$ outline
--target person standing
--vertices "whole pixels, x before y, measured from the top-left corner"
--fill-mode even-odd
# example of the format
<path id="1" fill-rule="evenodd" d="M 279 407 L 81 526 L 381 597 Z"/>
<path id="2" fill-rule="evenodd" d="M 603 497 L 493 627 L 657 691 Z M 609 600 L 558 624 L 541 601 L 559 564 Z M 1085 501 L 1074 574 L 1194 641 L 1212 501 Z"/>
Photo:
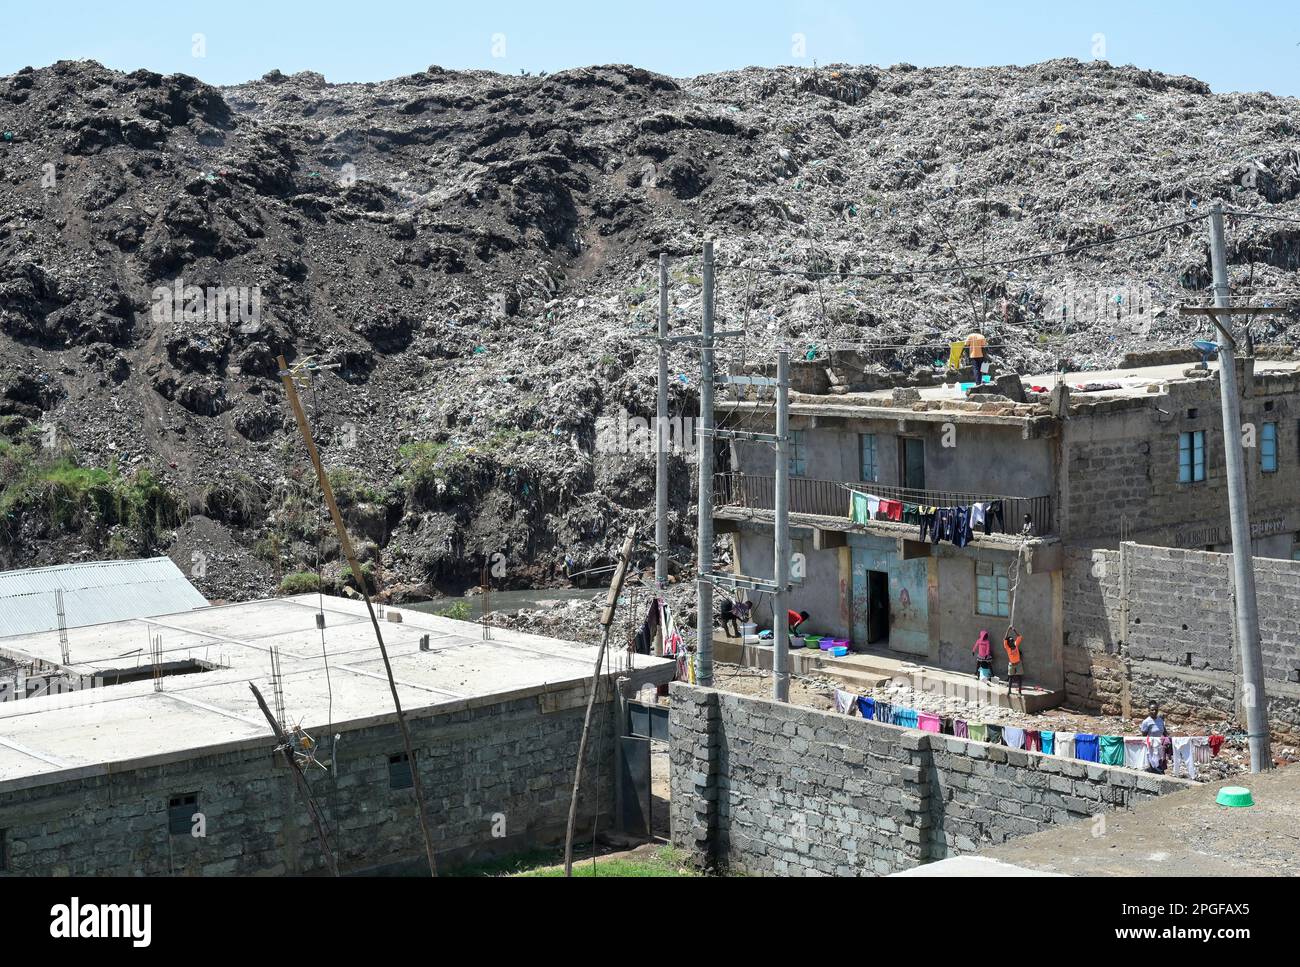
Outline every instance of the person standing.
<path id="1" fill-rule="evenodd" d="M 987 339 L 981 332 L 973 332 L 966 337 L 965 347 L 970 360 L 973 372 L 973 381 L 977 386 L 981 384 L 986 358 Z"/>
<path id="2" fill-rule="evenodd" d="M 988 630 L 981 630 L 972 651 L 977 660 L 977 678 L 982 681 L 991 678 L 992 670 L 992 650 Z"/>
<path id="3" fill-rule="evenodd" d="M 1152 701 L 1148 708 L 1148 716 L 1140 724 L 1140 731 L 1147 741 L 1148 759 L 1147 771 L 1155 773 L 1163 773 L 1165 767 L 1164 744 L 1168 734 L 1165 719 L 1161 714 L 1158 702 Z"/>
<path id="4" fill-rule="evenodd" d="M 1023 695 L 1023 667 L 1021 649 L 1022 637 L 1014 627 L 1009 627 L 1004 640 L 1004 647 L 1008 660 L 1008 698 L 1011 694 L 1012 687 L 1015 686 L 1019 694 Z"/>

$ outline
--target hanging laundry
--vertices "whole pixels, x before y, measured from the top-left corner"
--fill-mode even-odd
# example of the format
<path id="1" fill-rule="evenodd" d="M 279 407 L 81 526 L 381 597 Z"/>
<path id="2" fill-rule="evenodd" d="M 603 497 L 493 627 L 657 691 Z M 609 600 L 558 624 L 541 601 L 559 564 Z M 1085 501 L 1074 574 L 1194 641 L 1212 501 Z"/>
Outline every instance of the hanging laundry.
<path id="1" fill-rule="evenodd" d="M 929 732 L 938 733 L 941 731 L 941 721 L 939 716 L 934 715 L 927 713 L 917 712 L 917 726 L 920 730 Z"/>
<path id="2" fill-rule="evenodd" d="M 664 646 L 664 656 L 669 657 L 679 654 L 682 650 L 683 638 L 676 629 L 672 610 L 664 605 L 665 621 Z"/>
<path id="3" fill-rule="evenodd" d="M 1176 777 L 1182 770 L 1190 780 L 1197 777 L 1195 755 L 1195 739 L 1191 737 L 1174 737 L 1172 741 L 1173 751 L 1170 774 Z"/>
<path id="4" fill-rule="evenodd" d="M 1024 746 L 1026 751 L 1040 751 L 1040 733 L 1036 730 L 1025 730 L 1025 744 Z"/>
<path id="5" fill-rule="evenodd" d="M 921 518 L 919 505 L 915 504 L 903 503 L 902 508 L 902 519 L 905 524 L 920 524 Z"/>
<path id="6" fill-rule="evenodd" d="M 981 502 L 971 504 L 970 523 L 972 530 L 977 526 L 983 525 L 985 520 L 985 504 Z"/>
<path id="7" fill-rule="evenodd" d="M 1122 736 L 1099 736 L 1099 762 L 1108 765 L 1124 765 L 1124 741 Z"/>
<path id="8" fill-rule="evenodd" d="M 1003 728 L 1003 741 L 1007 747 L 1015 749 L 1023 749 L 1025 740 L 1025 732 L 1022 728 L 1008 726 Z"/>
<path id="9" fill-rule="evenodd" d="M 949 717 L 941 717 L 940 724 L 940 733 L 946 735 L 955 736 L 955 724 L 953 719 Z"/>
<path id="10" fill-rule="evenodd" d="M 974 738 L 969 734 L 968 727 L 966 720 L 958 719 L 954 721 L 954 736 L 960 738 Z"/>
<path id="11" fill-rule="evenodd" d="M 880 508 L 882 513 L 886 519 L 897 522 L 902 522 L 903 506 L 900 501 L 891 499 L 882 499 Z"/>
<path id="12" fill-rule="evenodd" d="M 1206 764 L 1211 761 L 1212 755 L 1208 737 L 1193 737 L 1191 741 L 1193 745 L 1193 757 L 1196 764 Z"/>
<path id="13" fill-rule="evenodd" d="M 984 723 L 967 723 L 969 739 L 982 742 L 988 741 L 987 728 Z"/>
<path id="14" fill-rule="evenodd" d="M 875 703 L 873 699 L 869 697 L 858 697 L 857 701 L 859 712 L 862 718 L 866 720 L 874 720 L 875 716 Z"/>
<path id="15" fill-rule="evenodd" d="M 919 540 L 925 541 L 931 532 L 937 534 L 937 527 L 936 508 L 922 505 L 918 509 L 919 521 L 920 525 Z M 934 541 L 937 543 L 937 536 Z"/>
<path id="16" fill-rule="evenodd" d="M 892 723 L 907 728 L 916 728 L 918 714 L 915 710 L 903 707 L 894 707 Z"/>
<path id="17" fill-rule="evenodd" d="M 988 742 L 995 744 L 1002 744 L 1004 739 L 1004 732 L 1002 726 L 989 723 L 986 723 L 986 727 L 988 736 Z"/>
<path id="18" fill-rule="evenodd" d="M 891 703 L 878 701 L 875 704 L 875 720 L 880 722 L 889 723 L 893 715 L 893 708 Z"/>
<path id="19" fill-rule="evenodd" d="M 969 506 L 953 508 L 953 530 L 952 543 L 959 547 L 967 546 L 973 538 L 970 522 L 970 510 Z"/>
<path id="20" fill-rule="evenodd" d="M 880 511 L 881 499 L 873 495 L 868 494 L 867 498 L 869 519 L 875 520 Z"/>
<path id="21" fill-rule="evenodd" d="M 858 708 L 858 697 L 846 691 L 836 688 L 834 691 L 834 701 L 836 710 L 842 714 L 852 715 L 856 713 Z"/>
<path id="22" fill-rule="evenodd" d="M 1099 762 L 1099 738 L 1096 734 L 1078 733 L 1075 737 L 1074 745 L 1075 749 L 1075 758 L 1085 761 Z"/>
<path id="23" fill-rule="evenodd" d="M 1055 754 L 1062 757 L 1072 758 L 1076 758 L 1076 735 L 1073 733 L 1057 731 L 1054 736 Z"/>
<path id="24" fill-rule="evenodd" d="M 1124 765 L 1129 768 L 1145 770 L 1147 764 L 1147 754 L 1146 741 L 1141 737 L 1124 737 L 1123 743 L 1124 751 Z"/>
<path id="25" fill-rule="evenodd" d="M 1055 747 L 1055 732 L 1046 730 L 1040 730 L 1041 751 L 1045 754 L 1056 754 Z"/>
<path id="26" fill-rule="evenodd" d="M 1169 737 L 1160 736 L 1145 738 L 1146 754 L 1146 767 L 1163 773 L 1167 756 L 1166 744 Z"/>
<path id="27" fill-rule="evenodd" d="M 940 538 L 935 540 L 935 544 L 940 539 L 952 542 L 955 534 L 955 508 L 948 507 L 939 509 L 938 515 L 940 534 Z"/>
<path id="28" fill-rule="evenodd" d="M 1209 745 L 1213 756 L 1217 756 L 1225 740 L 1224 736 L 1220 735 L 1211 734 L 1208 738 Z"/>
<path id="29" fill-rule="evenodd" d="M 994 500 L 986 504 L 984 514 L 984 534 L 989 536 L 993 531 L 993 523 L 996 517 L 999 533 L 1006 533 L 1006 527 L 1004 517 L 1004 506 L 1002 500 Z"/>
<path id="30" fill-rule="evenodd" d="M 661 608 L 660 601 L 657 597 L 651 601 L 649 610 L 642 624 L 635 637 L 635 650 L 637 654 L 649 655 L 652 650 L 651 646 L 657 636 L 659 625 Z"/>
<path id="31" fill-rule="evenodd" d="M 871 519 L 868 504 L 868 498 L 866 494 L 854 491 L 850 491 L 850 519 L 855 523 L 865 524 Z"/>

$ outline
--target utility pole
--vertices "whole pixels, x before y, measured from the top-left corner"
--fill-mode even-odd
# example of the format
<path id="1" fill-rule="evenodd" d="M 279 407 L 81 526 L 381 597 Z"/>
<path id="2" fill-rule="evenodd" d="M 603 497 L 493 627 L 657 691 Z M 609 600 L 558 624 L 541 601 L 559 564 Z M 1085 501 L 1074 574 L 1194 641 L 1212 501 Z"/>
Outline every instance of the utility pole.
<path id="1" fill-rule="evenodd" d="M 696 683 L 707 687 L 712 685 L 713 674 L 712 607 L 712 581 L 714 532 L 712 514 L 714 423 L 714 364 L 713 356 L 714 334 L 714 271 L 713 242 L 707 239 L 704 243 L 701 346 L 701 378 L 699 394 L 698 463 L 697 618 L 697 666 Z"/>
<path id="2" fill-rule="evenodd" d="M 623 588 L 635 541 L 636 528 L 634 524 L 628 532 L 621 550 L 617 569 L 607 595 L 606 605 L 601 620 L 603 628 L 602 639 L 598 650 L 579 743 L 574 780 L 567 822 L 564 859 L 564 877 L 572 877 L 572 851 L 583 764 L 590 730 L 593 710 L 600 690 L 601 674 L 618 600 Z M 599 784 L 596 790 L 596 816 L 599 817 Z M 611 780 L 617 784 L 623 780 L 616 771 Z M 622 733 L 616 731 L 614 741 L 616 748 Z M 620 704 L 617 697 L 613 703 L 616 711 Z"/>
<path id="3" fill-rule="evenodd" d="M 269 709 L 262 695 L 254 683 L 249 682 L 249 686 L 261 710 L 269 723 L 278 743 L 276 751 L 281 753 L 293 779 L 299 795 L 315 829 L 322 854 L 330 874 L 338 878 L 339 872 L 336 856 L 330 846 L 322 821 L 319 808 L 312 794 L 293 751 L 293 744 Z"/>
<path id="4" fill-rule="evenodd" d="M 774 578 L 776 590 L 772 597 L 773 663 L 773 698 L 787 703 L 789 692 L 789 629 L 786 614 L 786 593 L 789 586 L 790 568 L 789 511 L 789 410 L 788 404 L 789 378 L 789 354 L 786 349 L 778 352 L 777 375 L 776 444 L 774 498 Z"/>
<path id="5" fill-rule="evenodd" d="M 1220 387 L 1234 566 L 1236 621 L 1240 648 L 1252 774 L 1272 767 L 1255 583 L 1253 569 L 1246 477 L 1241 433 L 1240 398 L 1236 381 L 1235 352 L 1236 344 L 1232 331 L 1231 299 L 1225 251 L 1222 202 L 1214 201 L 1210 217 L 1210 243 L 1214 307 L 1225 311 L 1211 316 L 1219 332 Z"/>
<path id="6" fill-rule="evenodd" d="M 658 371 L 657 395 L 656 508 L 655 542 L 656 546 L 655 569 L 656 589 L 663 593 L 667 585 L 668 505 L 668 355 L 668 316 L 669 306 L 667 254 L 661 252 L 659 256 Z"/>
<path id="7" fill-rule="evenodd" d="M 299 398 L 294 380 L 297 372 L 290 369 L 284 356 L 280 355 L 277 361 L 285 392 L 318 479 L 324 499 L 334 524 L 341 549 L 364 601 L 377 641 L 410 770 L 419 823 L 431 877 L 437 875 L 436 860 L 432 834 L 427 815 L 419 769 L 406 718 L 402 708 L 388 653 L 366 580 L 359 563 L 314 441 L 306 414 Z"/>

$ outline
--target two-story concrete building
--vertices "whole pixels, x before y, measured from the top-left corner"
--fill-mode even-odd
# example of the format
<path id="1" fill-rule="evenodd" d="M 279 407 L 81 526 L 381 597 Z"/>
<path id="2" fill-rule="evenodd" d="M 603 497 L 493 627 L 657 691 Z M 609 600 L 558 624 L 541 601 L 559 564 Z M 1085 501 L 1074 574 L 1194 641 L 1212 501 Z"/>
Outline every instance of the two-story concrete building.
<path id="1" fill-rule="evenodd" d="M 1012 622 L 1023 636 L 1027 681 L 1057 691 L 1063 683 L 1065 573 L 1070 549 L 1115 547 L 1121 539 L 1159 545 L 1222 550 L 1230 546 L 1223 436 L 1216 365 L 1175 364 L 1108 371 L 1022 377 L 1023 401 L 1000 395 L 965 395 L 956 384 L 874 392 L 792 393 L 790 463 L 794 609 L 809 611 L 811 631 L 850 639 L 855 650 L 891 653 L 943 668 L 971 670 L 970 648 L 983 628 L 997 643 Z M 1258 359 L 1241 364 L 1251 515 L 1257 555 L 1289 558 L 1296 555 L 1300 516 L 1300 361 Z M 773 573 L 773 448 L 767 444 L 733 443 L 730 473 L 720 475 L 715 490 L 716 530 L 732 534 L 736 571 L 769 580 Z M 1000 502 L 1005 529 L 976 527 L 969 543 L 937 542 L 914 521 L 851 519 L 851 492 L 918 506 L 959 507 Z M 774 430 L 772 401 L 752 398 L 718 404 L 729 423 L 767 432 Z M 771 622 L 761 595 L 756 609 L 761 624 Z"/>

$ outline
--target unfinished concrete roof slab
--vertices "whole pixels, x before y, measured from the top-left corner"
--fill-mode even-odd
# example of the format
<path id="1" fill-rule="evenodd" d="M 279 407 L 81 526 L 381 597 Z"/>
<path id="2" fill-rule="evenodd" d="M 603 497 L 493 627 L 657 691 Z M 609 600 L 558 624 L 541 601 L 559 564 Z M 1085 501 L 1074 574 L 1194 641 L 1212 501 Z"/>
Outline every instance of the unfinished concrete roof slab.
<path id="1" fill-rule="evenodd" d="M 0 791 L 65 778 L 71 769 L 105 773 L 272 741 L 269 728 L 248 686 L 253 681 L 271 701 L 271 648 L 279 649 L 285 716 L 314 734 L 388 721 L 395 716 L 388 684 L 364 603 L 326 596 L 325 649 L 316 622 L 318 599 L 315 594 L 208 608 L 200 611 L 97 625 L 70 633 L 71 663 L 62 666 L 57 632 L 4 638 L 4 653 L 77 676 L 92 676 L 135 663 L 147 671 L 140 680 L 0 703 Z M 480 703 L 568 690 L 589 683 L 596 653 L 593 647 L 495 627 L 486 641 L 480 625 L 402 609 L 400 622 L 381 622 L 404 711 L 415 717 Z M 161 634 L 165 661 L 193 660 L 208 670 L 165 679 L 161 692 L 153 687 L 148 635 Z M 676 669 L 674 661 L 637 655 L 632 658 L 633 675 L 655 681 L 670 681 Z M 420 639 L 428 634 L 431 650 L 420 651 Z"/>

